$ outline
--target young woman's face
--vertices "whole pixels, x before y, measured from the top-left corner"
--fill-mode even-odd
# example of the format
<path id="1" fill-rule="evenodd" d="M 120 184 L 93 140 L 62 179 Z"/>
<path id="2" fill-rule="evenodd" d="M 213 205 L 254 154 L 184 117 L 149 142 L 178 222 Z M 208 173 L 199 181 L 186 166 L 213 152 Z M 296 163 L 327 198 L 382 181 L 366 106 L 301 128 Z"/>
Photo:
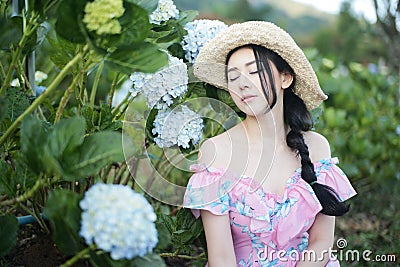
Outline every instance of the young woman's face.
<path id="1" fill-rule="evenodd" d="M 227 69 L 227 80 L 229 91 L 235 103 L 239 109 L 248 115 L 255 116 L 265 114 L 268 110 L 269 104 L 263 93 L 253 49 L 251 48 L 245 47 L 239 49 L 233 53 L 229 59 Z M 275 88 L 280 92 L 281 85 L 275 77 L 279 77 L 280 75 L 274 64 L 270 62 L 271 68 L 275 82 Z M 270 88 L 269 84 L 267 88 Z"/>

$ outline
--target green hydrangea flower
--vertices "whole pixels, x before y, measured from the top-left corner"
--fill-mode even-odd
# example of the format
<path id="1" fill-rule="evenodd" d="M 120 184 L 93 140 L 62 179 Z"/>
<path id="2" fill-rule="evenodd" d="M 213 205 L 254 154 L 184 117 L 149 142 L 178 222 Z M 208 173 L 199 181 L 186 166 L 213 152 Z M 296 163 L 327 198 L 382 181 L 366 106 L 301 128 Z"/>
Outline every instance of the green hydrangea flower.
<path id="1" fill-rule="evenodd" d="M 85 9 L 85 14 L 83 20 L 87 27 L 91 31 L 95 31 L 98 35 L 111 34 L 117 34 L 121 33 L 121 25 L 117 19 L 122 16 L 125 10 L 123 7 L 123 0 L 95 0 L 94 2 L 90 2 L 86 4 Z"/>

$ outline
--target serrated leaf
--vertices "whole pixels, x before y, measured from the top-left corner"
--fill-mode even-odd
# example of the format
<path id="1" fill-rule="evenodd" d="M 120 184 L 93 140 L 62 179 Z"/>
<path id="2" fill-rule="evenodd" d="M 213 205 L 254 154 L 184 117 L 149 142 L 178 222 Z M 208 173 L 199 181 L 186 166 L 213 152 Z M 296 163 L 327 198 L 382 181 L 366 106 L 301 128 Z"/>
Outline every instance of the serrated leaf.
<path id="1" fill-rule="evenodd" d="M 51 49 L 49 49 L 50 57 L 51 61 L 58 67 L 61 69 L 72 59 L 76 50 L 76 44 L 69 41 L 59 36 L 58 38 L 52 38 L 49 36 L 47 36 L 47 40 L 49 43 L 51 47 Z"/>
<path id="2" fill-rule="evenodd" d="M 148 34 L 150 29 L 150 24 L 148 14 L 145 9 L 144 9 L 138 5 L 126 2 L 124 5 L 125 11 L 123 15 L 119 20 L 121 25 L 122 31 L 119 38 L 118 46 L 124 46 L 133 45 L 140 42 L 144 41 Z"/>
<path id="3" fill-rule="evenodd" d="M 63 0 L 59 5 L 57 13 L 57 20 L 55 26 L 56 32 L 62 37 L 74 43 L 85 43 L 85 38 L 82 32 L 80 24 L 83 24 L 82 20 L 84 13 L 84 7 L 87 1 L 81 0 Z"/>
<path id="4" fill-rule="evenodd" d="M 5 96 L 1 96 L 0 99 L 0 123 L 1 123 L 3 119 L 7 117 L 8 103 L 7 98 Z"/>
<path id="5" fill-rule="evenodd" d="M 180 247 L 190 244 L 195 238 L 190 230 L 178 230 L 172 233 L 172 240 L 173 244 L 177 245 Z"/>
<path id="6" fill-rule="evenodd" d="M 133 259 L 131 267 L 140 267 L 144 266 L 149 267 L 166 267 L 166 265 L 163 259 L 157 254 L 151 253 L 152 254 L 148 254 L 143 257 L 137 257 Z"/>
<path id="7" fill-rule="evenodd" d="M 97 132 L 87 137 L 82 144 L 76 151 L 76 153 L 71 153 L 65 157 L 65 161 L 63 165 L 64 177 L 65 180 L 72 181 L 96 174 L 98 172 L 107 164 L 115 162 L 120 162 L 124 160 L 124 155 L 122 147 L 122 138 L 121 133 L 105 131 L 103 132 Z"/>
<path id="8" fill-rule="evenodd" d="M 16 244 L 18 231 L 18 221 L 16 217 L 12 215 L 2 215 L 4 216 L 0 216 L 0 257 L 4 256 L 14 248 Z"/>
<path id="9" fill-rule="evenodd" d="M 80 117 L 70 117 L 72 118 L 63 119 L 58 122 L 54 127 L 51 132 L 49 136 L 49 144 L 48 142 L 49 153 L 54 157 L 59 160 L 63 160 L 62 156 L 65 154 L 70 153 L 83 143 L 86 126 L 84 118 Z"/>
<path id="10" fill-rule="evenodd" d="M 113 67 L 122 72 L 129 74 L 136 71 L 147 72 L 153 73 L 168 63 L 168 59 L 167 54 L 159 50 L 159 47 L 153 44 L 149 43 L 143 43 L 143 44 L 124 47 L 120 47 L 113 52 L 107 59 L 107 62 Z"/>
<path id="11" fill-rule="evenodd" d="M 109 253 L 98 253 L 95 251 L 90 251 L 90 262 L 93 267 L 131 267 L 132 265 L 131 261 L 125 260 L 114 260 L 111 258 Z"/>
<path id="12" fill-rule="evenodd" d="M 17 87 L 11 87 L 6 90 L 7 109 L 7 116 L 13 121 L 15 121 L 30 105 L 29 97 L 28 96 L 21 88 Z"/>
<path id="13" fill-rule="evenodd" d="M 9 50 L 10 46 L 15 45 L 17 45 L 22 36 L 22 34 L 21 27 L 13 22 L 13 21 L 5 16 L 0 16 L 0 30 L 1 34 L 0 43 L 0 49 L 5 50 Z"/>
<path id="14" fill-rule="evenodd" d="M 148 13 L 152 13 L 157 7 L 158 3 L 158 0 L 127 0 L 127 2 L 133 3 L 145 9 Z"/>
<path id="15" fill-rule="evenodd" d="M 79 207 L 79 202 L 82 198 L 79 194 L 66 190 L 52 190 L 49 194 L 43 213 L 46 218 L 50 220 L 52 227 L 52 237 L 58 248 L 67 255 L 72 255 L 83 249 L 82 239 L 79 236 L 81 210 Z"/>
<path id="16" fill-rule="evenodd" d="M 47 152 L 48 130 L 44 126 L 42 122 L 35 116 L 31 115 L 24 118 L 24 119 L 21 125 L 21 152 L 25 162 L 32 171 L 37 174 L 46 173 L 48 169 L 48 162 L 49 156 Z"/>
<path id="17" fill-rule="evenodd" d="M 161 213 L 158 215 L 161 220 L 160 224 L 161 223 L 165 223 L 164 224 L 167 229 L 171 234 L 175 231 L 176 227 L 176 224 L 172 217 L 169 216 L 165 214 Z"/>
<path id="18" fill-rule="evenodd" d="M 189 22 L 193 21 L 199 14 L 200 13 L 196 10 L 184 10 L 186 11 L 182 11 L 179 13 L 179 17 L 178 22 L 182 25 L 184 25 L 188 23 Z"/>

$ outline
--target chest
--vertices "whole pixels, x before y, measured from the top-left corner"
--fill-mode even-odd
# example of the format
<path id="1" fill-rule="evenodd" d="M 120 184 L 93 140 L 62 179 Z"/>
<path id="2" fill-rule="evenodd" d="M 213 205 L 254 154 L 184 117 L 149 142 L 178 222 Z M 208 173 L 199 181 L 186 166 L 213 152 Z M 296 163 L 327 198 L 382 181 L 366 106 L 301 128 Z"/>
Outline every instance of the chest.
<path id="1" fill-rule="evenodd" d="M 261 149 L 256 147 L 254 148 L 250 148 L 234 151 L 232 153 L 229 165 L 229 169 L 234 173 L 241 176 L 252 177 L 256 182 L 262 186 L 264 191 L 281 195 L 284 193 L 284 189 L 287 181 L 301 165 L 301 162 L 294 152 L 289 149 L 273 150 L 267 148 Z"/>

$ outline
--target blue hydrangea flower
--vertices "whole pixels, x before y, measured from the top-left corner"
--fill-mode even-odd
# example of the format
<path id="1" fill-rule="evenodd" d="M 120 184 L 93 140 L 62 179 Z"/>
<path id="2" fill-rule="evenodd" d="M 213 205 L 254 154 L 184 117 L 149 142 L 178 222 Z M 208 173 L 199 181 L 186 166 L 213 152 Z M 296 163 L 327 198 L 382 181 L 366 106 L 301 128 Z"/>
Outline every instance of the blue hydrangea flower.
<path id="1" fill-rule="evenodd" d="M 159 111 L 153 123 L 154 128 L 152 129 L 152 133 L 157 136 L 153 139 L 159 147 L 170 147 L 174 145 L 180 146 L 184 148 L 188 148 L 191 140 L 193 144 L 197 144 L 201 139 L 202 135 L 203 121 L 200 116 L 183 104 L 180 111 L 176 109 L 172 111 L 169 109 Z"/>
<path id="2" fill-rule="evenodd" d="M 161 24 L 161 22 L 167 21 L 171 18 L 179 19 L 179 11 L 172 0 L 159 0 L 158 5 L 155 11 L 154 10 L 150 16 L 150 22 L 154 24 Z"/>
<path id="3" fill-rule="evenodd" d="M 187 32 L 187 35 L 184 36 L 181 43 L 183 48 L 185 52 L 185 57 L 190 63 L 194 63 L 200 50 L 204 45 L 207 42 L 213 38 L 217 33 L 226 28 L 228 28 L 226 24 L 218 20 L 212 20 L 202 19 L 200 20 L 195 20 L 186 24 L 184 28 Z"/>
<path id="4" fill-rule="evenodd" d="M 135 192 L 127 186 L 119 185 L 98 183 L 94 185 L 86 192 L 84 198 L 79 204 L 83 211 L 81 215 L 81 225 L 80 234 L 85 240 L 88 245 L 95 243 L 98 248 L 110 253 L 112 259 L 116 260 L 125 259 L 131 259 L 136 256 L 143 256 L 152 251 L 158 241 L 157 231 L 155 225 L 156 216 L 151 205 L 147 201 L 143 195 Z"/>
<path id="5" fill-rule="evenodd" d="M 36 97 L 37 97 L 44 92 L 47 88 L 44 86 L 36 86 Z"/>
<path id="6" fill-rule="evenodd" d="M 148 107 L 152 108 L 154 107 L 158 109 L 165 109 L 173 103 L 173 99 L 180 97 L 187 91 L 188 79 L 188 73 L 187 66 L 182 59 L 168 55 L 168 66 L 163 68 L 155 73 L 148 73 L 136 72 L 131 74 L 130 78 L 133 82 L 132 94 L 136 94 L 140 92 L 144 95 Z"/>

